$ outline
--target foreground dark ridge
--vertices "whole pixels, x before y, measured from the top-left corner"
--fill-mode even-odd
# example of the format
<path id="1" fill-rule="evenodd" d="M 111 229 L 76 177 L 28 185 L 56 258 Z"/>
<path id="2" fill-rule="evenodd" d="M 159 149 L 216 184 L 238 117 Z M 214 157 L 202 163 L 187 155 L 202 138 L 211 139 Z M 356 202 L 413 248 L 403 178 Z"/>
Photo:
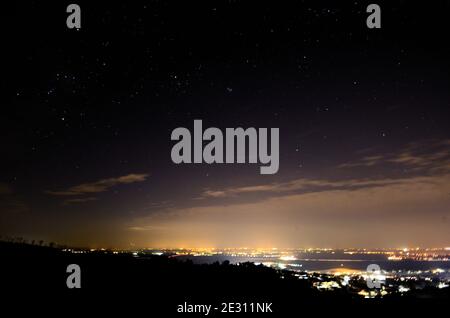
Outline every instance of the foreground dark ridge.
<path id="1" fill-rule="evenodd" d="M 0 242 L 0 252 L 2 256 L 1 271 L 4 275 L 2 286 L 5 290 L 37 291 L 39 295 L 50 294 L 65 297 L 99 296 L 114 295 L 124 301 L 128 299 L 143 299 L 154 304 L 165 304 L 171 308 L 185 301 L 213 302 L 228 301 L 268 301 L 276 304 L 276 311 L 290 310 L 293 305 L 317 303 L 335 303 L 351 305 L 413 303 L 420 299 L 449 302 L 450 297 L 448 288 L 440 290 L 435 288 L 420 290 L 401 297 L 394 295 L 380 299 L 363 299 L 349 288 L 323 292 L 312 287 L 312 279 L 300 280 L 292 272 L 246 263 L 239 265 L 232 265 L 227 262 L 204 265 L 196 265 L 189 261 L 181 261 L 163 256 L 154 256 L 136 257 L 131 254 L 116 254 L 105 252 L 98 252 L 82 254 L 67 253 L 57 248 L 38 246 L 19 243 Z M 69 264 L 78 264 L 81 268 L 82 288 L 78 290 L 68 289 L 66 285 L 66 269 Z"/>

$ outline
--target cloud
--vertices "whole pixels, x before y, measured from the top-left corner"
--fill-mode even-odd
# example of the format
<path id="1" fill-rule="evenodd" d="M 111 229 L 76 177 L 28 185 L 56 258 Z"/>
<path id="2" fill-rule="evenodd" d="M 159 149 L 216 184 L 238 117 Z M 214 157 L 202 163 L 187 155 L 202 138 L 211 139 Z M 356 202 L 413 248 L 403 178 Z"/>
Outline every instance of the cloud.
<path id="1" fill-rule="evenodd" d="M 411 143 L 405 147 L 393 152 L 363 157 L 362 159 L 352 162 L 345 163 L 340 165 L 339 168 L 365 167 L 369 167 L 384 164 L 389 164 L 400 165 L 414 171 L 425 171 L 445 173 L 450 171 L 450 139 L 446 139 L 437 141 L 436 140 Z"/>
<path id="2" fill-rule="evenodd" d="M 333 180 L 300 178 L 285 182 L 273 183 L 262 185 L 249 186 L 233 188 L 229 188 L 221 190 L 213 190 L 207 189 L 201 194 L 201 198 L 219 198 L 234 197 L 245 194 L 256 193 L 276 194 L 280 195 L 302 191 L 321 191 L 329 189 L 367 187 L 381 186 L 401 182 L 397 179 L 382 179 L 378 180 L 364 179 L 350 179 L 337 181 Z"/>
<path id="3" fill-rule="evenodd" d="M 446 222 L 450 215 L 450 174 L 396 179 L 382 179 L 374 181 L 356 179 L 351 182 L 367 186 L 356 188 L 347 188 L 348 182 L 338 182 L 322 180 L 309 180 L 314 184 L 333 184 L 329 189 L 302 193 L 283 193 L 278 196 L 266 196 L 262 200 L 254 202 L 236 202 L 225 205 L 215 200 L 209 201 L 207 205 L 175 208 L 165 212 L 135 219 L 129 226 L 148 230 L 142 239 L 150 240 L 149 244 L 169 246 L 194 246 L 200 242 L 213 246 L 318 246 L 344 247 L 350 245 L 387 247 L 408 245 L 431 246 L 450 241 L 450 222 Z M 288 183 L 282 183 L 258 188 L 264 192 L 289 188 Z M 244 187 L 244 192 L 255 187 Z M 302 180 L 293 184 L 306 184 Z M 159 228 L 153 235 L 152 228 Z M 225 189 L 224 193 L 228 195 L 230 191 Z"/>
<path id="4" fill-rule="evenodd" d="M 336 178 L 297 178 L 283 181 L 232 187 L 206 188 L 192 200 L 167 208 L 153 210 L 145 216 L 136 216 L 126 224 L 136 242 L 157 246 L 213 246 L 217 247 L 238 246 L 268 247 L 279 246 L 304 246 L 341 247 L 355 246 L 361 247 L 438 246 L 450 241 L 450 140 L 412 143 L 391 152 L 380 154 L 371 149 L 363 154 L 361 159 L 341 165 L 340 168 L 363 167 L 377 167 L 372 176 L 369 169 L 365 169 L 364 177 L 353 177 L 341 178 L 343 172 L 348 176 L 348 171 L 336 171 Z M 412 172 L 398 174 L 398 170 Z M 390 165 L 396 168 L 393 174 Z M 383 174 L 379 168 L 386 168 Z"/>
<path id="5" fill-rule="evenodd" d="M 121 177 L 104 179 L 90 183 L 86 183 L 74 186 L 71 187 L 65 190 L 57 191 L 46 191 L 47 194 L 58 196 L 76 196 L 88 194 L 104 192 L 115 186 L 123 184 L 128 184 L 132 183 L 145 181 L 149 174 L 129 174 Z"/>
<path id="6" fill-rule="evenodd" d="M 239 187 L 233 187 L 222 189 L 206 189 L 195 199 L 210 200 L 242 197 L 249 194 L 257 194 L 260 199 L 271 197 L 280 196 L 298 193 L 315 192 L 322 192 L 327 190 L 340 189 L 350 189 L 380 187 L 397 184 L 404 184 L 413 180 L 412 177 L 417 177 L 436 174 L 445 174 L 450 173 L 450 140 L 431 141 L 411 143 L 397 151 L 384 154 L 375 154 L 364 157 L 356 161 L 343 164 L 337 168 L 366 167 L 389 164 L 398 165 L 418 173 L 414 176 L 389 178 L 384 177 L 370 178 L 359 178 L 332 180 L 333 179 L 322 179 L 300 178 L 283 182 L 275 182 L 267 184 L 254 185 Z"/>
<path id="7" fill-rule="evenodd" d="M 339 168 L 348 168 L 362 166 L 368 167 L 376 165 L 384 161 L 385 157 L 381 155 L 378 155 L 374 156 L 367 156 L 355 162 L 344 163 L 344 164 L 339 165 Z"/>
<path id="8" fill-rule="evenodd" d="M 126 228 L 127 230 L 132 231 L 147 231 L 164 230 L 165 228 L 166 227 L 157 226 L 148 225 L 144 226 L 131 226 Z"/>
<path id="9" fill-rule="evenodd" d="M 63 202 L 64 205 L 68 205 L 72 204 L 88 202 L 97 200 L 97 198 L 93 197 L 88 197 L 86 198 L 80 198 L 68 199 Z"/>

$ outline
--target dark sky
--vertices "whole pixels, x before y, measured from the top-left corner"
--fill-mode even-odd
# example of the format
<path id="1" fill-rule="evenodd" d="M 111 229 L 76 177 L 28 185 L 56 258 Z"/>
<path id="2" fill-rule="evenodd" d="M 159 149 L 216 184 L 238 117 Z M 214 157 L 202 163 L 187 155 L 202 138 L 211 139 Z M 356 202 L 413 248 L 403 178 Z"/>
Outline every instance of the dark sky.
<path id="1" fill-rule="evenodd" d="M 450 99 L 448 1 L 422 2 L 400 1 L 376 2 L 381 6 L 382 29 L 366 28 L 366 1 L 295 1 L 283 3 L 276 1 L 170 1 L 132 2 L 80 1 L 82 22 L 80 31 L 66 28 L 68 1 L 24 1 L 1 9 L 9 16 L 2 20 L 3 61 L 2 74 L 0 185 L 0 234 L 84 246 L 109 247 L 251 246 L 256 247 L 367 247 L 450 246 Z M 276 175 L 260 175 L 259 164 L 174 164 L 171 159 L 171 131 L 179 126 L 193 129 L 194 118 L 203 120 L 204 127 L 280 128 L 280 168 Z"/>

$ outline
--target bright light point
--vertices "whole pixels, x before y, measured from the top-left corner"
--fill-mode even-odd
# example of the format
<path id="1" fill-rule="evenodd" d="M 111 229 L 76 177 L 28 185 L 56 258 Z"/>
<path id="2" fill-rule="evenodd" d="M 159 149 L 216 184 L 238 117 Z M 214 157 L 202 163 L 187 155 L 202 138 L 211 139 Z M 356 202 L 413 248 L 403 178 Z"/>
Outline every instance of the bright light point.
<path id="1" fill-rule="evenodd" d="M 398 289 L 399 292 L 402 293 L 407 292 L 411 289 L 406 287 L 405 287 L 401 285 L 400 285 Z"/>

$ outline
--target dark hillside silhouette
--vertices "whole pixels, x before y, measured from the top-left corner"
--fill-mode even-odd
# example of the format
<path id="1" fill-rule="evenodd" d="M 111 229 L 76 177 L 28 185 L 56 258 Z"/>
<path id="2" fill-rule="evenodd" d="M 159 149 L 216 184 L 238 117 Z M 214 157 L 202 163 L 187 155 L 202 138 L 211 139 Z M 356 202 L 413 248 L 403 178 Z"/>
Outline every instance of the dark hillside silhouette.
<path id="1" fill-rule="evenodd" d="M 380 305 L 384 306 L 417 305 L 416 300 L 432 299 L 434 304 L 438 302 L 446 303 L 450 297 L 448 290 L 425 290 L 414 293 L 407 297 L 397 297 L 393 296 L 381 299 L 364 300 L 350 290 L 340 289 L 335 291 L 321 292 L 311 286 L 314 276 L 307 280 L 300 280 L 291 272 L 248 263 L 233 265 L 228 262 L 199 265 L 188 261 L 181 261 L 165 256 L 149 256 L 141 255 L 137 257 L 129 253 L 118 254 L 102 251 L 80 254 L 65 252 L 60 249 L 48 246 L 32 245 L 22 243 L 0 242 L 0 252 L 2 256 L 1 271 L 3 275 L 2 288 L 8 291 L 10 295 L 21 293 L 32 295 L 34 300 L 49 299 L 56 302 L 69 300 L 86 301 L 107 301 L 109 305 L 117 301 L 121 304 L 133 304 L 140 302 L 151 304 L 152 308 L 166 312 L 171 310 L 175 311 L 177 305 L 186 302 L 219 304 L 223 302 L 272 302 L 276 312 L 288 312 L 305 306 L 327 311 L 336 308 L 354 308 L 354 306 L 365 306 Z M 66 288 L 66 266 L 73 263 L 80 265 L 82 288 L 78 290 Z"/>

